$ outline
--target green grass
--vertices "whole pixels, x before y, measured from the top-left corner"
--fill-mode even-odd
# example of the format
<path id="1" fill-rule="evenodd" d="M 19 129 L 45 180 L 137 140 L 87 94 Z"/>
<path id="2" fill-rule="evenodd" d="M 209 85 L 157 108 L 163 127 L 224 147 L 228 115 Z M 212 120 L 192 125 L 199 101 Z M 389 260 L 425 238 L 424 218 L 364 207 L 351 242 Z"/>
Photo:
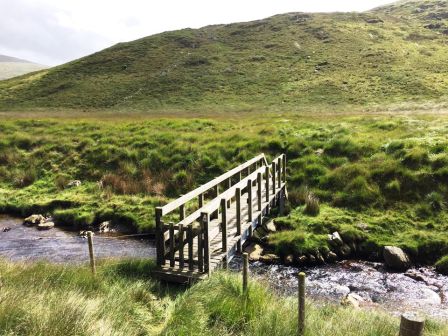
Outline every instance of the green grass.
<path id="1" fill-rule="evenodd" d="M 85 226 L 111 220 L 141 231 L 151 231 L 154 226 L 154 207 L 163 204 L 263 151 L 271 158 L 285 152 L 288 159 L 288 189 L 292 214 L 280 220 L 286 229 L 295 231 L 295 236 L 284 231 L 272 236 L 271 242 L 280 254 L 310 252 L 318 248 L 327 249 L 325 236 L 335 230 L 359 234 L 357 243 L 369 245 L 368 252 L 390 244 L 402 246 L 417 260 L 431 263 L 448 252 L 446 204 L 448 200 L 448 142 L 446 138 L 448 119 L 444 114 L 391 116 L 385 115 L 337 115 L 313 116 L 290 113 L 261 115 L 251 113 L 223 119 L 220 115 L 189 119 L 181 117 L 160 118 L 120 116 L 93 119 L 5 119 L 0 126 L 0 211 L 24 216 L 37 212 L 53 214 L 58 225 Z M 303 214 L 305 188 L 319 198 L 320 213 L 315 205 L 310 215 Z M 75 179 L 82 180 L 82 186 L 75 188 L 66 188 L 67 182 Z M 356 227 L 359 222 L 367 223 L 368 229 L 362 232 Z M 190 204 L 189 211 L 196 205 Z"/>
<path id="2" fill-rule="evenodd" d="M 446 2 L 435 0 L 399 3 L 364 13 L 348 13 L 316 14 L 290 13 L 252 22 L 210 26 L 195 30 L 187 29 L 159 34 L 128 43 L 121 43 L 92 55 L 39 73 L 0 82 L 0 106 L 2 110 L 49 107 L 56 108 L 113 108 L 120 111 L 133 109 L 142 111 L 175 109 L 236 111 L 265 110 L 312 110 L 317 112 L 327 109 L 346 111 L 351 109 L 372 110 L 446 107 L 448 90 L 447 35 Z"/>
<path id="3" fill-rule="evenodd" d="M 137 261 L 109 261 L 99 265 L 97 278 L 93 278 L 87 266 L 67 266 L 44 264 L 16 264 L 0 261 L 1 286 L 0 327 L 2 335 L 40 336 L 101 335 L 206 335 L 210 334 L 227 335 L 293 335 L 297 329 L 297 316 L 296 299 L 280 297 L 270 291 L 264 283 L 251 280 L 248 292 L 242 293 L 240 275 L 220 273 L 187 289 L 180 287 L 168 287 L 153 280 L 149 275 L 153 266 L 150 262 Z M 353 310 L 349 308 L 308 301 L 307 306 L 306 335 L 337 335 L 377 336 L 397 335 L 399 320 L 380 311 Z M 427 321 L 425 335 L 435 336 L 447 334 L 448 326 L 438 322 Z"/>

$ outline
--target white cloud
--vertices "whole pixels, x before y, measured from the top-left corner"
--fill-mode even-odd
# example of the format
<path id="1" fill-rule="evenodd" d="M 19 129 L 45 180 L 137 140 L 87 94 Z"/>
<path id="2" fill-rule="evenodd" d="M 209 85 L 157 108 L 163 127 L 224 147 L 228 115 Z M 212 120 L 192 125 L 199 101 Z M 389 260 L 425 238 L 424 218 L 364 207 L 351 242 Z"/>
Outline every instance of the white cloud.
<path id="1" fill-rule="evenodd" d="M 0 23 L 0 53 L 28 59 L 41 63 L 51 65 L 65 62 L 99 50 L 107 46 L 123 41 L 127 41 L 168 30 L 172 30 L 189 27 L 196 28 L 206 25 L 254 20 L 281 13 L 303 11 L 313 12 L 322 11 L 362 11 L 392 2 L 388 0 L 341 0 L 337 1 L 325 0 L 302 1 L 298 0 L 267 0 L 251 1 L 235 0 L 219 1 L 194 0 L 190 1 L 176 0 L 153 1 L 149 0 L 130 0 L 124 1 L 102 0 L 0 0 L 0 7 L 3 13 Z"/>

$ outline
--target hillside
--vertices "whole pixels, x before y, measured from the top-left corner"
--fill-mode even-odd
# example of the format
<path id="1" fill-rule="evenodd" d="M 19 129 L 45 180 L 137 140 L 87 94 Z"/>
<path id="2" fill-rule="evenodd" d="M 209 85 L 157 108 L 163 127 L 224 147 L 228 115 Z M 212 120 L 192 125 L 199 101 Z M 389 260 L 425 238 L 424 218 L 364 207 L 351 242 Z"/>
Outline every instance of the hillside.
<path id="1" fill-rule="evenodd" d="M 34 63 L 24 60 L 9 56 L 4 55 L 0 55 L 0 80 L 2 80 L 14 77 L 23 75 L 46 68 L 45 66 Z"/>
<path id="2" fill-rule="evenodd" d="M 312 106 L 368 106 L 431 101 L 445 103 L 448 99 L 448 64 L 445 59 L 448 52 L 448 12 L 447 1 L 407 1 L 361 13 L 343 13 L 321 14 L 290 13 L 252 22 L 210 26 L 199 29 L 187 29 L 150 36 L 128 43 L 122 43 L 84 58 L 35 74 L 0 82 L 0 108 L 47 107 L 139 108 L 143 109 L 213 107 L 224 109 L 244 109 L 260 107 L 283 108 L 300 108 Z"/>

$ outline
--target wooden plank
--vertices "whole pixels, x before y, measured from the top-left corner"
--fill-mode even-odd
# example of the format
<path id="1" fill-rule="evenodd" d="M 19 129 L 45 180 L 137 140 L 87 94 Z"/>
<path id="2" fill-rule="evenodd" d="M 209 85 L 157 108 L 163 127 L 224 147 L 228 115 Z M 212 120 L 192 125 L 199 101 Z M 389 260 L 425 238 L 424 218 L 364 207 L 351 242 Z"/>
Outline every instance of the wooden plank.
<path id="1" fill-rule="evenodd" d="M 277 179 L 278 185 L 279 190 L 282 182 L 281 180 L 282 172 L 282 159 L 280 156 L 278 159 L 277 165 L 278 175 Z"/>
<path id="2" fill-rule="evenodd" d="M 269 190 L 270 172 L 270 168 L 267 166 L 266 165 L 265 172 L 265 199 L 267 203 L 269 199 Z"/>
<path id="3" fill-rule="evenodd" d="M 259 161 L 260 159 L 264 158 L 264 154 L 261 154 L 223 174 L 203 185 L 186 194 L 171 202 L 162 207 L 161 214 L 163 216 L 169 213 L 178 208 L 183 204 L 187 203 L 187 202 L 213 188 L 227 179 L 231 177 L 250 166 L 255 162 Z"/>
<path id="4" fill-rule="evenodd" d="M 235 203 L 236 211 L 236 230 L 238 235 L 242 234 L 241 233 L 241 188 L 236 188 L 235 196 L 236 200 L 236 205 Z"/>
<path id="5" fill-rule="evenodd" d="M 257 177 L 257 196 L 258 210 L 261 211 L 262 203 L 262 173 L 260 172 L 258 172 Z"/>
<path id="6" fill-rule="evenodd" d="M 282 158 L 283 178 L 283 183 L 286 183 L 286 154 L 283 154 Z"/>
<path id="7" fill-rule="evenodd" d="M 276 194 L 276 165 L 275 161 L 273 162 L 272 163 L 272 180 L 273 190 L 273 194 Z"/>
<path id="8" fill-rule="evenodd" d="M 204 272 L 208 274 L 212 273 L 211 272 L 210 265 L 210 246 L 209 231 L 209 227 L 210 215 L 207 213 L 203 213 L 202 216 L 202 227 L 204 238 L 203 236 L 204 242 Z"/>
<path id="9" fill-rule="evenodd" d="M 203 237 L 202 230 L 201 230 L 198 235 L 197 238 L 198 243 L 197 246 L 198 266 L 199 270 L 201 273 L 204 272 L 204 268 L 203 247 Z"/>

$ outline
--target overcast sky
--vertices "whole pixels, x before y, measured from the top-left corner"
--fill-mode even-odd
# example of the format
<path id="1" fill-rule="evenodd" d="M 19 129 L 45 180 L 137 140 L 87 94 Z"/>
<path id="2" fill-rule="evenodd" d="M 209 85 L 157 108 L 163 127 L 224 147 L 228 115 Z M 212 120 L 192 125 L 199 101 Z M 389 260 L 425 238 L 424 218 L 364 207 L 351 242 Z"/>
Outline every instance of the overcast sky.
<path id="1" fill-rule="evenodd" d="M 227 0 L 223 1 L 203 0 L 165 0 L 161 1 L 145 0 L 128 0 L 124 1 L 106 0 L 0 0 L 0 54 L 22 58 L 46 65 L 57 65 L 92 53 L 119 42 L 132 40 L 164 31 L 189 27 L 198 28 L 206 25 L 255 20 L 282 13 L 301 11 L 315 12 L 352 11 L 362 11 L 393 2 L 389 0 L 262 0 Z"/>

